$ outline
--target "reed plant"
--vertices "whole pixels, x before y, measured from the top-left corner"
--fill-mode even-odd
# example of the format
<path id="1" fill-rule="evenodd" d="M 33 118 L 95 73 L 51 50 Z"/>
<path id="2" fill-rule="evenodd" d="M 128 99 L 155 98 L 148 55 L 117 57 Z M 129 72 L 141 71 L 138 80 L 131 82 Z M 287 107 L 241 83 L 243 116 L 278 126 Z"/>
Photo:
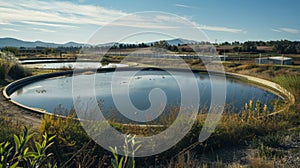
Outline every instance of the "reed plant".
<path id="1" fill-rule="evenodd" d="M 11 53 L 7 52 L 1 52 L 0 50 L 0 80 L 8 80 L 6 79 L 12 80 L 10 79 L 14 80 L 31 75 L 32 74 L 30 70 L 26 68 L 25 68 L 18 63 L 18 59 Z"/>
<path id="2" fill-rule="evenodd" d="M 11 67 L 15 64 L 17 59 L 15 58 L 13 54 L 9 53 L 1 52 L 0 50 L 0 79 L 6 79 L 6 77 Z"/>
<path id="3" fill-rule="evenodd" d="M 292 75 L 280 75 L 282 76 L 278 76 L 273 79 L 273 81 L 277 83 L 292 93 L 295 94 L 299 93 L 300 89 L 300 76 Z"/>
<path id="4" fill-rule="evenodd" d="M 50 137 L 46 134 L 43 135 L 43 138 L 41 142 L 34 140 L 33 141 L 33 145 L 29 145 L 30 142 L 33 138 L 34 134 L 26 127 L 25 126 L 23 133 L 19 135 L 14 134 L 14 145 L 13 145 L 8 141 L 0 143 L 0 167 L 3 168 L 7 167 L 11 168 L 24 167 L 33 167 L 37 168 L 44 167 L 56 167 L 56 163 L 52 163 L 50 162 L 52 154 L 48 152 L 48 148 L 53 144 L 52 140 L 56 137 L 54 136 Z"/>

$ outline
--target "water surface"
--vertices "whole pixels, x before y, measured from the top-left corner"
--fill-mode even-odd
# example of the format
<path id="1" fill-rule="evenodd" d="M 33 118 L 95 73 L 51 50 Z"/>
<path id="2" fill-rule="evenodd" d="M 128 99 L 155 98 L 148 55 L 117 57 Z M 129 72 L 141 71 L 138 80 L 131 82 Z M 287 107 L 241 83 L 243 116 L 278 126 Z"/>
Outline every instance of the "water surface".
<path id="1" fill-rule="evenodd" d="M 51 113 L 57 113 L 61 114 L 72 109 L 73 105 L 72 88 L 73 76 L 64 76 L 62 77 L 58 77 L 46 79 L 29 84 L 17 90 L 10 96 L 13 100 L 18 102 L 27 106 L 44 109 Z M 150 107 L 149 94 L 152 89 L 159 88 L 164 91 L 167 99 L 167 106 L 165 112 L 174 107 L 180 106 L 181 100 L 181 96 L 179 87 L 174 77 L 165 71 L 140 71 L 128 81 L 120 79 L 116 87 L 126 87 L 129 81 L 129 93 L 131 101 L 136 108 L 140 110 L 145 110 Z M 272 108 L 269 101 L 281 99 L 278 96 L 257 86 L 236 80 L 231 78 L 226 78 L 226 85 L 227 90 L 226 95 L 226 110 L 232 112 L 240 112 L 251 99 L 255 103 L 258 99 L 262 104 L 267 104 L 270 111 Z M 82 86 L 83 93 L 80 97 L 91 97 L 93 93 L 84 92 L 85 86 L 88 86 L 91 78 L 95 78 L 95 91 L 98 101 L 103 101 L 101 109 L 105 117 L 129 122 L 122 114 L 118 113 L 113 101 L 111 89 L 113 72 L 105 72 L 107 73 L 83 74 L 75 76 L 77 82 L 80 81 L 79 85 Z M 202 73 L 194 73 L 196 78 L 200 95 L 200 110 L 207 109 L 211 102 L 211 82 L 208 74 Z M 188 87 L 191 79 L 187 76 L 183 75 L 178 77 L 185 80 Z M 127 73 L 120 71 L 118 75 L 126 77 Z M 215 82 L 221 82 L 216 75 L 215 77 Z M 116 95 L 121 96 L 126 93 L 120 92 Z"/>

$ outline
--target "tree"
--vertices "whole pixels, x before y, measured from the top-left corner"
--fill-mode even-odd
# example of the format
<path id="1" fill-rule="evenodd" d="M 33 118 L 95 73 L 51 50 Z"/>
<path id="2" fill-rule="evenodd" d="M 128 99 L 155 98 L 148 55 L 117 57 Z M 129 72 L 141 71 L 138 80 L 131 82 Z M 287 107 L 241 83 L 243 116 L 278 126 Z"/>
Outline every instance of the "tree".
<path id="1" fill-rule="evenodd" d="M 243 50 L 247 52 L 256 52 L 257 50 L 257 46 L 256 42 L 255 42 L 248 41 L 244 43 L 242 47 Z"/>
<path id="2" fill-rule="evenodd" d="M 226 41 L 221 44 L 222 45 L 230 45 L 230 43 Z"/>
<path id="3" fill-rule="evenodd" d="M 286 48 L 284 52 L 288 54 L 293 54 L 297 52 L 295 44 L 291 43 L 292 44 L 289 44 Z"/>
<path id="4" fill-rule="evenodd" d="M 54 53 L 54 49 L 52 48 L 44 48 L 44 51 L 47 56 L 49 53 Z"/>
<path id="5" fill-rule="evenodd" d="M 240 45 L 240 42 L 239 41 L 236 41 L 232 42 L 232 45 Z"/>
<path id="6" fill-rule="evenodd" d="M 15 54 L 13 55 L 17 55 L 19 52 L 18 48 L 14 47 L 5 47 L 0 50 L 3 52 L 9 52 Z"/>
<path id="7" fill-rule="evenodd" d="M 278 53 L 283 54 L 285 49 L 286 48 L 285 43 L 284 41 L 277 41 L 275 44 L 274 42 L 273 49 L 274 50 Z"/>
<path id="8" fill-rule="evenodd" d="M 273 49 L 275 51 L 278 53 L 282 54 L 289 53 L 296 53 L 297 51 L 296 47 L 296 43 L 294 42 L 293 42 L 286 40 L 280 40 L 282 41 L 278 41 L 274 42 Z"/>
<path id="9" fill-rule="evenodd" d="M 295 44 L 296 52 L 299 53 L 300 53 L 300 42 L 297 42 L 296 46 Z"/>
<path id="10" fill-rule="evenodd" d="M 233 48 L 234 53 L 235 52 L 239 52 L 241 49 L 241 48 L 237 46 Z"/>
<path id="11" fill-rule="evenodd" d="M 153 48 L 154 47 L 168 49 L 169 45 L 170 46 L 167 41 L 163 40 L 162 40 L 158 42 L 154 42 Z"/>

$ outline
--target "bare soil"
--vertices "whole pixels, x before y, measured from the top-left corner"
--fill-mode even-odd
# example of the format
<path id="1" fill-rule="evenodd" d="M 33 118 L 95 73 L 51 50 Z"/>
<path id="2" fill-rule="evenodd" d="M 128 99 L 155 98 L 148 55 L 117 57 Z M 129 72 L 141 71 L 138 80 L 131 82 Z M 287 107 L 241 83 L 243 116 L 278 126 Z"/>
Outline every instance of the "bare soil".
<path id="1" fill-rule="evenodd" d="M 31 126 L 34 128 L 38 128 L 36 127 L 40 124 L 42 115 L 35 113 L 17 106 L 8 100 L 6 100 L 2 93 L 2 89 L 1 88 L 0 103 L 0 115 L 9 117 L 12 121 L 16 122 L 20 122 L 25 124 L 26 125 Z"/>

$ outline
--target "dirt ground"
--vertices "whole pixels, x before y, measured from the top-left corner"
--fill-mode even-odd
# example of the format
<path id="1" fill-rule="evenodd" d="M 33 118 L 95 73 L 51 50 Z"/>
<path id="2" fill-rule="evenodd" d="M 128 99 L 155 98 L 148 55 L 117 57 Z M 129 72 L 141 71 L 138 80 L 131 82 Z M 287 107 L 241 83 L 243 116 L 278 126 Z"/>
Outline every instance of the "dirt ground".
<path id="1" fill-rule="evenodd" d="M 1 88 L 0 103 L 0 115 L 3 115 L 8 117 L 12 119 L 12 121 L 24 123 L 26 125 L 34 127 L 32 128 L 38 128 L 36 127 L 40 124 L 42 115 L 30 111 L 17 106 L 10 102 L 10 101 L 5 99 L 2 93 L 2 89 Z"/>

